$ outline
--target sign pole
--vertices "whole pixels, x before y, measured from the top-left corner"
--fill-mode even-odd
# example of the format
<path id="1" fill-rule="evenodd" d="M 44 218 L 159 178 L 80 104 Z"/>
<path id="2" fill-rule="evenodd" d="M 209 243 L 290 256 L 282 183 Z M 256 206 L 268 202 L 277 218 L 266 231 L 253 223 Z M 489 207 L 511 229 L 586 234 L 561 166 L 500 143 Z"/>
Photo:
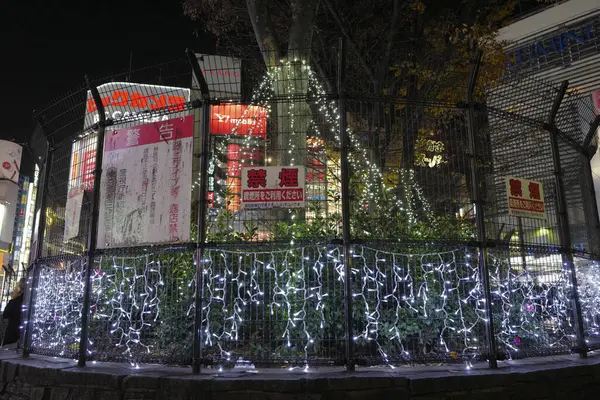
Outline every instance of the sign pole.
<path id="1" fill-rule="evenodd" d="M 342 227 L 344 262 L 344 272 L 345 316 L 346 356 L 346 368 L 349 373 L 355 371 L 354 352 L 353 324 L 352 279 L 351 266 L 352 256 L 350 250 L 351 245 L 350 216 L 349 171 L 348 155 L 349 147 L 349 140 L 347 131 L 346 112 L 346 101 L 344 88 L 345 70 L 345 56 L 344 39 L 340 37 L 339 44 L 338 67 L 338 80 L 339 106 L 340 123 L 339 130 L 341 146 L 341 183 L 342 205 Z"/>
<path id="2" fill-rule="evenodd" d="M 517 217 L 518 221 L 519 239 L 520 252 L 522 261 L 522 265 L 523 271 L 527 271 L 526 260 L 525 241 L 524 236 L 524 232 L 522 220 L 521 216 Z"/>
<path id="3" fill-rule="evenodd" d="M 88 235 L 87 254 L 87 261 L 85 268 L 84 294 L 81 321 L 81 334 L 79 348 L 78 364 L 81 368 L 86 364 L 89 329 L 90 295 L 91 297 L 91 273 L 95 259 L 95 255 L 97 244 L 97 235 L 99 220 L 100 193 L 105 131 L 106 121 L 105 110 L 98 89 L 90 83 L 89 79 L 86 75 L 87 84 L 97 108 L 99 118 L 97 134 L 97 143 L 92 202 L 91 203 L 91 218 Z"/>
<path id="4" fill-rule="evenodd" d="M 39 208 L 37 212 L 39 212 L 39 218 L 35 240 L 32 244 L 32 252 L 29 259 L 32 260 L 32 268 L 31 277 L 28 283 L 28 297 L 26 315 L 25 331 L 23 337 L 23 357 L 28 357 L 30 352 L 30 346 L 32 330 L 32 318 L 35 305 L 33 301 L 38 282 L 39 266 L 38 262 L 41 257 L 43 249 L 43 243 L 45 235 L 46 223 L 46 216 L 47 198 L 53 154 L 52 150 L 48 143 L 47 153 L 44 161 L 44 165 L 42 182 L 37 194 L 39 201 Z M 34 212 L 34 227 L 35 223 L 35 210 Z"/>
<path id="5" fill-rule="evenodd" d="M 192 50 L 187 49 L 186 54 L 201 92 L 202 97 L 201 104 L 202 108 L 201 121 L 201 127 L 200 182 L 197 201 L 197 234 L 196 253 L 195 257 L 196 261 L 196 281 L 195 314 L 193 350 L 193 374 L 201 374 L 203 336 L 202 323 L 202 318 L 204 279 L 204 253 L 206 246 L 206 220 L 209 146 L 209 131 L 211 112 L 210 95 L 209 90 L 196 56 Z"/>
<path id="6" fill-rule="evenodd" d="M 477 140 L 475 130 L 475 104 L 473 101 L 473 94 L 478 76 L 482 53 L 478 52 L 477 57 L 474 63 L 467 93 L 467 130 L 469 142 L 471 185 L 471 191 L 476 214 L 476 225 L 478 237 L 479 257 L 478 259 L 479 271 L 485 302 L 485 313 L 486 317 L 485 326 L 485 333 L 487 345 L 488 359 L 489 367 L 493 369 L 497 368 L 497 352 L 493 320 L 493 316 L 491 308 L 492 304 L 488 265 L 486 229 L 483 202 L 480 191 L 480 184 L 479 167 L 477 164 Z"/>
<path id="7" fill-rule="evenodd" d="M 549 132 L 554 169 L 557 211 L 559 234 L 563 267 L 570 276 L 571 282 L 571 297 L 573 317 L 578 351 L 581 358 L 587 358 L 587 346 L 585 341 L 581 306 L 578 291 L 578 286 L 574 261 L 571 239 L 570 225 L 568 217 L 567 206 L 562 173 L 560 153 L 557 136 L 555 121 L 560 105 L 568 87 L 568 81 L 564 81 L 559 90 L 549 117 L 549 123 L 544 125 L 544 129 Z"/>

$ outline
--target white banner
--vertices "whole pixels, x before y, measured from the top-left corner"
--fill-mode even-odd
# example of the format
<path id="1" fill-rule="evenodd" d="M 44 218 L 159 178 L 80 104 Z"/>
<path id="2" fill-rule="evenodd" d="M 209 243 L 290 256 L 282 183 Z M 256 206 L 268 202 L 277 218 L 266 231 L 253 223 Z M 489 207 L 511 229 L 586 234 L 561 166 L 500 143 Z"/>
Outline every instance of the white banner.
<path id="1" fill-rule="evenodd" d="M 214 55 L 196 54 L 198 61 L 212 97 L 220 98 L 226 100 L 233 100 L 240 99 L 241 95 L 241 63 L 240 59 Z M 194 77 L 193 87 L 197 88 L 199 87 Z"/>
<path id="2" fill-rule="evenodd" d="M 513 216 L 537 219 L 546 219 L 543 185 L 541 182 L 508 176 L 506 179 L 506 185 L 509 215 Z"/>
<path id="3" fill-rule="evenodd" d="M 70 190 L 67 198 L 65 214 L 64 242 L 76 237 L 79 235 L 79 227 L 81 215 L 81 211 L 83 202 L 84 190 L 81 188 L 74 188 Z"/>
<path id="4" fill-rule="evenodd" d="M 104 156 L 102 166 L 102 175 L 98 237 L 98 248 L 137 246 L 149 244 L 175 243 L 188 242 L 190 238 L 193 139 L 194 117 L 189 116 L 106 132 Z"/>
<path id="5" fill-rule="evenodd" d="M 305 204 L 305 168 L 297 166 L 272 166 L 270 167 L 260 166 L 254 167 L 242 167 L 241 205 L 241 209 L 278 208 L 304 208 Z"/>

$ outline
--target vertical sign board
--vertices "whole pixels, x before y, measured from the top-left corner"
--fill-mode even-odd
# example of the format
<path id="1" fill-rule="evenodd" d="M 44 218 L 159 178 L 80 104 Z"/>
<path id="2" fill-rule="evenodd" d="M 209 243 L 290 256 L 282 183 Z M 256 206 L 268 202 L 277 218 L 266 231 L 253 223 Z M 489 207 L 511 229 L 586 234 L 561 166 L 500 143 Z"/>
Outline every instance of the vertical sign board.
<path id="1" fill-rule="evenodd" d="M 149 244 L 174 243 L 188 242 L 190 238 L 191 201 L 194 117 L 189 116 L 114 130 L 106 132 L 104 155 L 103 159 L 98 238 L 98 248 L 134 246 Z"/>
<path id="2" fill-rule="evenodd" d="M 22 147 L 14 142 L 0 140 L 0 238 L 0 250 L 8 250 L 13 242 L 13 231 L 19 191 L 19 175 L 22 152 Z"/>
<path id="3" fill-rule="evenodd" d="M 506 185 L 509 213 L 512 216 L 546 220 L 543 185 L 541 182 L 514 177 L 506 177 Z"/>
<path id="4" fill-rule="evenodd" d="M 242 179 L 241 194 L 241 209 L 278 208 L 305 208 L 305 167 L 295 166 L 272 166 L 268 167 L 260 166 L 254 167 L 243 167 L 241 170 Z"/>
<path id="5" fill-rule="evenodd" d="M 9 180 L 16 184 L 19 182 L 19 175 L 22 151 L 22 147 L 14 142 L 0 140 L 0 180 Z"/>
<path id="6" fill-rule="evenodd" d="M 122 128 L 162 121 L 185 116 L 185 103 L 190 101 L 190 90 L 183 88 L 141 84 L 125 82 L 111 82 L 98 87 L 106 118 L 118 122 L 118 126 Z M 65 230 L 65 241 L 78 235 L 79 220 L 75 221 L 70 219 L 79 217 L 82 212 L 73 210 L 74 206 L 81 208 L 81 190 L 88 191 L 93 189 L 97 142 L 96 133 L 90 130 L 99 120 L 97 108 L 90 92 L 88 90 L 84 122 L 84 135 L 72 145 L 69 185 L 69 191 L 67 195 Z"/>
<path id="7" fill-rule="evenodd" d="M 79 226 L 81 215 L 82 204 L 83 204 L 84 191 L 83 187 L 75 187 L 70 189 L 67 196 L 67 200 L 65 210 L 65 219 L 64 240 L 65 242 L 79 235 Z"/>

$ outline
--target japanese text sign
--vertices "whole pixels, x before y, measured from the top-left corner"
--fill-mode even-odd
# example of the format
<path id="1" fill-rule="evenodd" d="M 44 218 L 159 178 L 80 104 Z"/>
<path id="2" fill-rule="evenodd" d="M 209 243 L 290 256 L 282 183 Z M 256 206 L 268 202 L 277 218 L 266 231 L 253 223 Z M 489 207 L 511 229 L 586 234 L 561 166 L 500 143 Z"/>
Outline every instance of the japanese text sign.
<path id="1" fill-rule="evenodd" d="M 131 127 L 183 117 L 189 114 L 185 109 L 185 103 L 190 100 L 190 89 L 166 86 L 149 85 L 126 82 L 110 82 L 97 87 L 101 97 L 106 119 L 116 121 L 120 128 Z M 91 190 L 93 186 L 95 167 L 97 139 L 95 132 L 89 132 L 86 136 L 74 142 L 72 149 L 69 188 L 78 188 L 82 187 L 86 190 Z M 99 121 L 98 108 L 88 90 L 83 129 L 86 131 Z"/>
<path id="2" fill-rule="evenodd" d="M 123 247 L 151 244 L 178 243 L 190 241 L 190 226 L 193 148 L 193 136 L 194 116 L 188 116 L 168 120 L 108 131 L 105 138 L 99 213 L 98 248 Z"/>
<path id="3" fill-rule="evenodd" d="M 303 208 L 305 204 L 305 168 L 297 166 L 278 166 L 276 167 L 254 166 L 242 168 L 242 182 L 241 205 L 241 209 L 272 208 Z"/>
<path id="4" fill-rule="evenodd" d="M 544 198 L 543 185 L 541 182 L 533 181 L 521 178 L 511 177 L 506 177 L 506 185 L 509 213 L 509 215 L 513 216 L 540 219 L 546 219 Z"/>

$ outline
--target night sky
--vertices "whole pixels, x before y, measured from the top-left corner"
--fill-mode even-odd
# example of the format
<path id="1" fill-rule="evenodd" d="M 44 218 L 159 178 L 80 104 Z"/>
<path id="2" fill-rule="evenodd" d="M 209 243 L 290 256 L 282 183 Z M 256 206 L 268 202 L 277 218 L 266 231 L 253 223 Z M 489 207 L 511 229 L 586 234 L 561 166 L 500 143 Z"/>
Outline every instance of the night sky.
<path id="1" fill-rule="evenodd" d="M 78 3 L 68 3 L 39 1 L 5 0 L 0 7 L 0 29 L 2 33 L 0 44 L 2 59 L 2 82 L 0 139 L 11 139 L 25 143 L 33 128 L 32 111 L 43 107 L 83 83 L 85 74 L 97 77 L 125 70 L 129 67 L 130 53 L 133 53 L 133 69 L 171 60 L 182 57 L 186 48 L 191 48 L 198 52 L 214 53 L 214 39 L 203 32 L 202 27 L 183 15 L 180 1 L 145 2 L 141 0 L 115 0 L 95 1 L 83 0 Z M 521 5 L 517 11 L 525 11 L 538 3 L 532 0 L 521 0 Z M 28 160 L 24 157 L 23 171 L 28 170 Z"/>
<path id="2" fill-rule="evenodd" d="M 12 139 L 24 143 L 33 128 L 32 110 L 42 108 L 58 97 L 81 85 L 85 74 L 100 76 L 126 70 L 129 66 L 130 53 L 133 53 L 133 69 L 175 59 L 184 55 L 187 46 L 199 52 L 214 52 L 214 40 L 202 32 L 202 28 L 184 16 L 179 1 L 150 2 L 138 0 L 123 0 L 87 1 L 63 3 L 59 2 L 7 0 L 0 7 L 0 29 L 2 33 L 0 44 L 2 59 L 2 81 L 0 139 Z M 200 36 L 193 35 L 196 30 L 200 32 Z"/>

